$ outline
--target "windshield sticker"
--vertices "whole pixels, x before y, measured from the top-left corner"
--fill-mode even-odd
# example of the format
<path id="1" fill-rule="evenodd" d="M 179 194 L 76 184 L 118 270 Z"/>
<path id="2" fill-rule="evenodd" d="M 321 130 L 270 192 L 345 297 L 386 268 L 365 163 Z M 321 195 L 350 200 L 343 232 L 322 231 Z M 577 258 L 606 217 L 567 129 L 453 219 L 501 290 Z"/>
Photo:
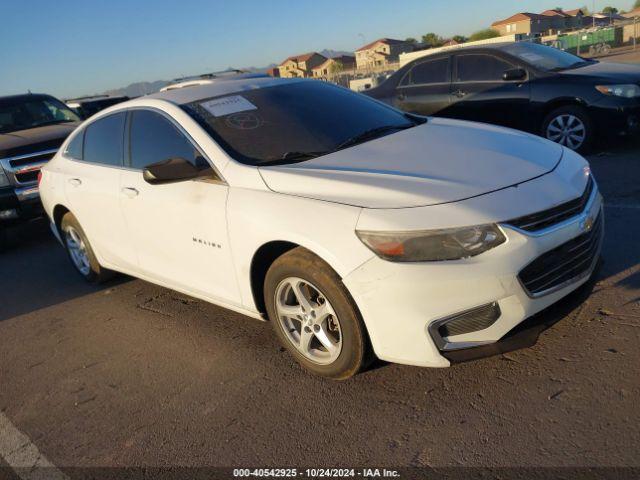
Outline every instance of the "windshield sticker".
<path id="1" fill-rule="evenodd" d="M 263 122 L 258 116 L 253 113 L 235 113 L 225 118 L 225 124 L 231 128 L 243 130 L 249 130 L 256 129 L 262 126 Z"/>
<path id="2" fill-rule="evenodd" d="M 234 95 L 202 102 L 200 105 L 211 114 L 215 117 L 220 117 L 239 112 L 241 112 L 258 109 L 257 107 L 243 97 L 238 95 Z"/>

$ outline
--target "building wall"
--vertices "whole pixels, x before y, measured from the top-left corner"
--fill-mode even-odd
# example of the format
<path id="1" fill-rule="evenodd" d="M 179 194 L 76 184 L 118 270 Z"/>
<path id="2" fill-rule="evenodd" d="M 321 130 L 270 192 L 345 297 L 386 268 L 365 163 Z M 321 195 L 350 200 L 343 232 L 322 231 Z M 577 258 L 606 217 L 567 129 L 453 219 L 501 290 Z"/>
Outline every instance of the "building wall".
<path id="1" fill-rule="evenodd" d="M 411 51 L 412 47 L 407 43 L 395 44 L 378 43 L 368 49 L 355 52 L 356 66 L 359 69 L 364 69 L 384 65 L 387 63 L 393 63 L 398 61 L 399 56 L 401 53 Z"/>

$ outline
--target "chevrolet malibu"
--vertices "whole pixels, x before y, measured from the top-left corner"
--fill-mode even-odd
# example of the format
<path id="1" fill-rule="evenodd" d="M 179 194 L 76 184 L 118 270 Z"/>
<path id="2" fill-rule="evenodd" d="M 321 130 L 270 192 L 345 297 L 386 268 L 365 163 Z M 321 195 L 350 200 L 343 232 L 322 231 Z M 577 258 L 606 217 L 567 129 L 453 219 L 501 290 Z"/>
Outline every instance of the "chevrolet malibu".
<path id="1" fill-rule="evenodd" d="M 142 97 L 104 110 L 80 125 L 42 172 L 40 187 L 44 207 L 75 268 L 90 283 L 104 280 L 117 270 L 253 317 L 270 321 L 279 340 L 308 371 L 342 380 L 362 370 L 372 358 L 416 366 L 444 367 L 483 351 L 496 351 L 529 318 L 585 283 L 597 264 L 603 233 L 602 200 L 585 159 L 557 143 L 517 131 L 488 125 L 411 115 L 342 88 L 313 80 L 256 78 L 213 80 L 206 84 Z"/>

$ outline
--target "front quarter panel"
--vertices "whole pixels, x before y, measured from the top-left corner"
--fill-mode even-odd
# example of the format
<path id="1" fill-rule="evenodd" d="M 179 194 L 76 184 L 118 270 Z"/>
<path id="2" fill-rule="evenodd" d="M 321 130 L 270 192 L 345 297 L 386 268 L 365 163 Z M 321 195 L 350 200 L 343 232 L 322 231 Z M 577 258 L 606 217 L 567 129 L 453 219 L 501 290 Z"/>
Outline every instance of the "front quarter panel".
<path id="1" fill-rule="evenodd" d="M 231 188 L 227 204 L 229 239 L 243 303 L 248 309 L 256 309 L 252 294 L 250 269 L 253 256 L 261 246 L 273 241 L 286 241 L 305 247 L 328 263 L 342 278 L 375 255 L 362 244 L 355 234 L 355 228 L 361 208 L 252 189 Z"/>

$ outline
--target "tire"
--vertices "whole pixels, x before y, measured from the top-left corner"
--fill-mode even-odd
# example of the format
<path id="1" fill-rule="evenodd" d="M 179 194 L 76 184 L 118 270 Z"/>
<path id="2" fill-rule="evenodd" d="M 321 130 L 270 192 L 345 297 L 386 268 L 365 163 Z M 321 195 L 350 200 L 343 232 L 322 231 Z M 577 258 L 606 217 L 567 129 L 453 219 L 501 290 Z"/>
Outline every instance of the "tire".
<path id="1" fill-rule="evenodd" d="M 567 147 L 580 153 L 584 153 L 588 152 L 593 142 L 594 136 L 594 129 L 593 124 L 587 112 L 583 107 L 572 105 L 556 108 L 545 117 L 541 130 L 541 136 Z"/>
<path id="2" fill-rule="evenodd" d="M 298 247 L 284 254 L 273 263 L 267 272 L 264 289 L 265 302 L 270 320 L 277 336 L 284 347 L 288 350 L 298 363 L 311 373 L 336 380 L 343 380 L 351 377 L 369 365 L 373 357 L 367 332 L 356 305 L 336 272 L 322 260 L 304 248 Z M 304 301 L 300 301 L 298 295 L 303 295 Z M 291 315 L 283 314 L 285 308 Z"/>
<path id="3" fill-rule="evenodd" d="M 89 283 L 101 283 L 113 277 L 115 272 L 104 268 L 100 265 L 96 257 L 87 237 L 79 223 L 73 214 L 69 212 L 63 216 L 60 226 L 62 240 L 71 262 L 77 272 Z"/>

